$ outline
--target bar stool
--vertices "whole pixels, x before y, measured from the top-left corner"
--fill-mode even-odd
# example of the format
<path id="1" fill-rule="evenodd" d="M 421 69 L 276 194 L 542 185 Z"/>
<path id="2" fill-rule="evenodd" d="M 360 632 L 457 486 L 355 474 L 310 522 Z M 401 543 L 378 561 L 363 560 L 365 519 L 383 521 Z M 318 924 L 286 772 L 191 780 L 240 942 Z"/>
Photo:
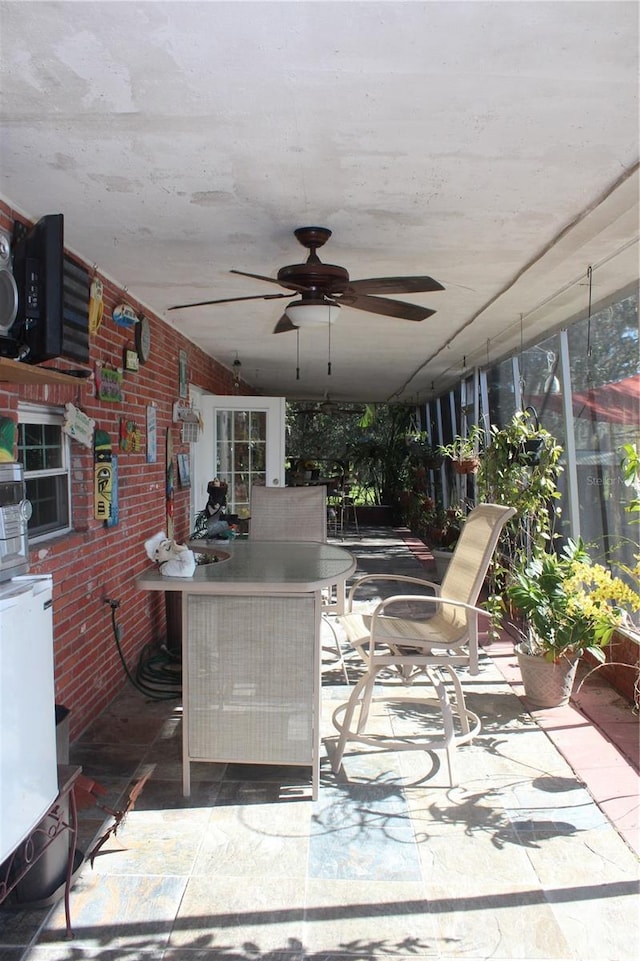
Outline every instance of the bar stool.
<path id="1" fill-rule="evenodd" d="M 338 529 L 339 509 L 337 505 L 328 500 L 327 505 L 327 531 L 335 537 L 338 537 Z"/>
<path id="2" fill-rule="evenodd" d="M 343 493 L 342 502 L 341 533 L 344 533 L 345 526 L 349 524 L 351 517 L 357 535 L 359 535 L 359 528 L 357 511 L 354 499 L 346 491 Z"/>
<path id="3" fill-rule="evenodd" d="M 338 537 L 338 532 L 342 533 L 342 509 L 343 499 L 342 488 L 334 485 L 327 486 L 326 502 L 327 512 L 327 532 L 332 534 L 334 537 Z"/>

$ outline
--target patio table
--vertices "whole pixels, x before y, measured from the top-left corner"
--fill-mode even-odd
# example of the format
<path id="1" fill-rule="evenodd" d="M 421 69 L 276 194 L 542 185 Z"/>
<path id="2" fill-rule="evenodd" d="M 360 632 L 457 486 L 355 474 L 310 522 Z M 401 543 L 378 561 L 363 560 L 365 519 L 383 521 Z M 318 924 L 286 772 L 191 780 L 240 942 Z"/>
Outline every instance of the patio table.
<path id="1" fill-rule="evenodd" d="M 191 578 L 164 577 L 156 567 L 140 574 L 135 582 L 140 590 L 182 592 L 183 794 L 188 798 L 191 788 L 190 762 L 212 762 L 299 765 L 312 767 L 312 797 L 317 799 L 320 767 L 320 702 L 322 589 L 338 583 L 341 589 L 357 565 L 353 554 L 340 547 L 322 542 L 250 541 L 197 542 L 192 545 L 195 550 L 229 555 L 227 559 L 198 566 Z"/>

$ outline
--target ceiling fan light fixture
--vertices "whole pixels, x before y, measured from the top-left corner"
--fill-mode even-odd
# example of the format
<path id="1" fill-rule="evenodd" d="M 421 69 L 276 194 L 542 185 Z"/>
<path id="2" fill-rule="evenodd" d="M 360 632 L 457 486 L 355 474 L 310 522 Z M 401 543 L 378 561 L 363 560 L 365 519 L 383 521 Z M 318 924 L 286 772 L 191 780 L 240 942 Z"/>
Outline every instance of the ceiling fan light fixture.
<path id="1" fill-rule="evenodd" d="M 339 318 L 340 306 L 323 302 L 313 303 L 298 301 L 287 305 L 284 312 L 294 326 L 300 328 L 315 326 L 326 326 L 334 323 Z"/>

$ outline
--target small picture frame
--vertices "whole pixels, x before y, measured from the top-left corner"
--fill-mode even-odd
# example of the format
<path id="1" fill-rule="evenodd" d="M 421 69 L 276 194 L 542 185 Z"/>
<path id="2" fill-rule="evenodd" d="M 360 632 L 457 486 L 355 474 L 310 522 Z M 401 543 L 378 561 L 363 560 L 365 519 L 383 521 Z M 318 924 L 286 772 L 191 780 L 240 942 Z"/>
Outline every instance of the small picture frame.
<path id="1" fill-rule="evenodd" d="M 188 382 L 187 359 L 187 352 L 184 350 L 179 350 L 179 394 L 180 398 L 187 398 L 188 394 Z"/>
<path id="2" fill-rule="evenodd" d="M 157 409 L 155 405 L 151 404 L 146 408 L 147 422 L 147 448 L 146 459 L 147 463 L 156 463 L 157 459 Z"/>
<path id="3" fill-rule="evenodd" d="M 178 468 L 178 475 L 181 488 L 186 488 L 191 487 L 189 455 L 187 454 L 177 454 Z"/>
<path id="4" fill-rule="evenodd" d="M 123 367 L 125 371 L 134 372 L 139 372 L 139 359 L 137 351 L 135 349 L 125 348 L 123 352 Z"/>

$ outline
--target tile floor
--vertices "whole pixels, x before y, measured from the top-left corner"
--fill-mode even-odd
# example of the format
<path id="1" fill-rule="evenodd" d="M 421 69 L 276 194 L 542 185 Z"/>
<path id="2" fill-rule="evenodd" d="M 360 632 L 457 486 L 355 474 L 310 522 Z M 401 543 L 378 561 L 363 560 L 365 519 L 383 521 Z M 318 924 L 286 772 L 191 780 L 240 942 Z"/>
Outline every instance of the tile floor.
<path id="1" fill-rule="evenodd" d="M 480 676 L 467 680 L 469 706 L 483 718 L 482 734 L 458 752 L 460 788 L 448 789 L 443 759 L 422 753 L 396 754 L 349 748 L 339 777 L 332 774 L 327 755 L 333 744 L 332 710 L 345 699 L 346 687 L 337 666 L 327 661 L 324 672 L 322 785 L 318 801 L 312 802 L 305 770 L 224 765 L 192 765 L 192 798 L 181 797 L 180 708 L 177 702 L 149 702 L 128 686 L 72 748 L 70 758 L 107 789 L 106 802 L 115 807 L 134 777 L 151 773 L 136 806 L 118 832 L 82 870 L 72 892 L 73 941 L 65 941 L 63 908 L 0 908 L 0 961 L 217 961 L 348 961 L 447 959 L 522 961 L 626 961 L 640 957 L 638 879 L 638 769 L 573 706 L 559 712 L 528 713 L 520 696 L 509 641 L 485 649 Z M 359 570 L 425 570 L 399 532 L 367 532 L 349 547 L 358 555 Z M 609 692 L 605 712 L 627 731 L 626 745 L 637 743 L 638 719 Z M 87 851 L 103 825 L 103 816 L 94 808 L 82 812 L 80 844 Z"/>

